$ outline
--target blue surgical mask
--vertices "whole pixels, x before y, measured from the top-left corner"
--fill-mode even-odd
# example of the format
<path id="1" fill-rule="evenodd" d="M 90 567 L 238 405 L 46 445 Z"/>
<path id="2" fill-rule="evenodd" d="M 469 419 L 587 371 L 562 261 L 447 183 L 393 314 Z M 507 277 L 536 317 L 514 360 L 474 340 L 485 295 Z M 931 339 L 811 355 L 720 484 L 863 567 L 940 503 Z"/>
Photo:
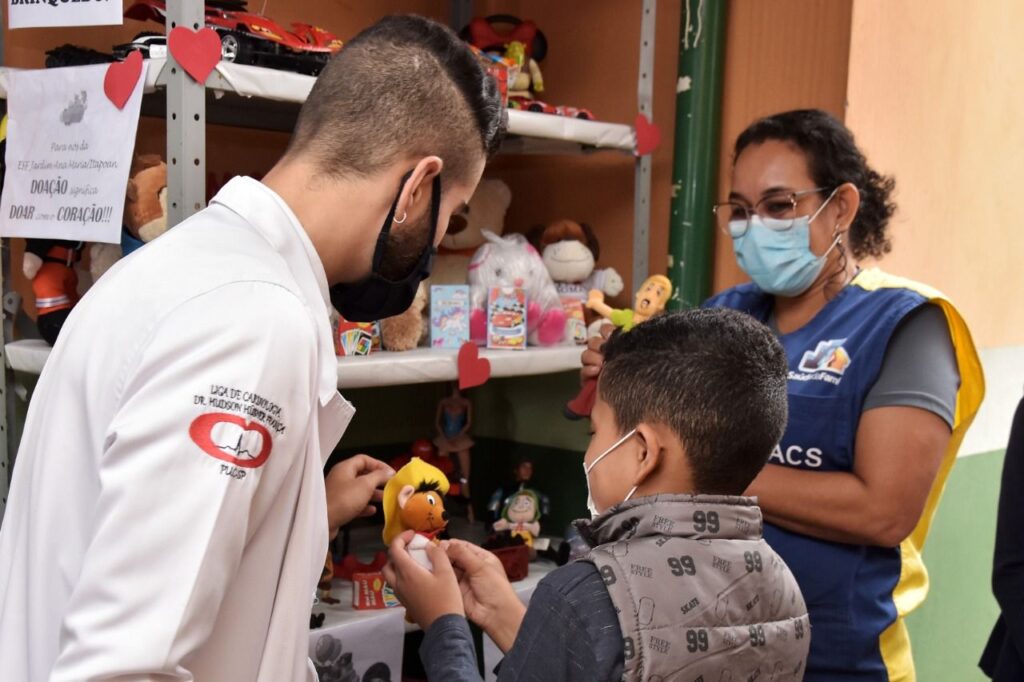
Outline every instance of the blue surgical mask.
<path id="1" fill-rule="evenodd" d="M 823 270 L 828 255 L 841 239 L 838 233 L 828 249 L 822 256 L 815 255 L 810 248 L 810 224 L 833 197 L 835 191 L 813 215 L 800 217 L 793 220 L 782 220 L 752 215 L 746 233 L 740 234 L 745 226 L 745 221 L 732 221 L 728 226 L 733 237 L 733 243 L 739 265 L 751 278 L 756 285 L 767 293 L 787 297 L 797 296 L 807 291 Z"/>

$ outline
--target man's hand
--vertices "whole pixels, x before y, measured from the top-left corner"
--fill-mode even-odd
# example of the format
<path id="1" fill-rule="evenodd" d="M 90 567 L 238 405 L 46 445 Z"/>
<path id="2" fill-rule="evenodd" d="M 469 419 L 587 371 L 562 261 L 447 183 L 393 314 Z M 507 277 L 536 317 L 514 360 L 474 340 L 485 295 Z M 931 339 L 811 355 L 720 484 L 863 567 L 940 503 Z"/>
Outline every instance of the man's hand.
<path id="1" fill-rule="evenodd" d="M 357 518 L 372 515 L 377 511 L 372 503 L 381 501 L 383 492 L 379 489 L 396 473 L 387 464 L 363 454 L 342 461 L 334 466 L 327 475 L 325 483 L 327 499 L 329 530 L 333 538 L 339 527 Z"/>
<path id="2" fill-rule="evenodd" d="M 382 569 L 387 584 L 391 586 L 401 603 L 405 606 L 408 619 L 416 623 L 425 631 L 440 617 L 450 614 L 465 615 L 458 583 L 452 566 L 444 550 L 438 544 L 430 543 L 425 550 L 433 566 L 433 573 L 416 563 L 405 548 L 414 535 L 413 531 L 406 531 L 392 541 L 389 551 L 389 562 Z"/>
<path id="3" fill-rule="evenodd" d="M 582 364 L 581 377 L 583 381 L 591 379 L 596 379 L 599 375 L 603 364 L 604 358 L 602 350 L 605 342 L 615 328 L 610 324 L 603 324 L 600 329 L 600 336 L 593 336 L 588 339 L 587 348 L 582 354 L 581 358 Z"/>
<path id="4" fill-rule="evenodd" d="M 466 616 L 484 630 L 505 654 L 515 641 L 526 610 L 508 580 L 500 560 L 492 553 L 468 542 L 452 540 L 446 543 L 447 555 L 461 575 L 458 581 Z"/>

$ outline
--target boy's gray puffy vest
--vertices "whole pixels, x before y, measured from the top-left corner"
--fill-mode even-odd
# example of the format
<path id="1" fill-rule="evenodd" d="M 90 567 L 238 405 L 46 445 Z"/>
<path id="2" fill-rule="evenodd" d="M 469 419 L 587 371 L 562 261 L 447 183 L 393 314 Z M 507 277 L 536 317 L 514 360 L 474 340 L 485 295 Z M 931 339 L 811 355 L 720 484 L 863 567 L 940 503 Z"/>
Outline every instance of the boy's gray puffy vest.
<path id="1" fill-rule="evenodd" d="M 802 680 L 811 635 L 806 607 L 798 587 L 787 566 L 762 538 L 763 519 L 760 509 L 751 498 L 715 496 L 659 495 L 638 498 L 614 507 L 591 522 L 579 521 L 576 526 L 592 550 L 584 559 L 594 563 L 601 574 L 617 612 L 624 639 L 624 681 L 745 682 L 749 680 Z"/>

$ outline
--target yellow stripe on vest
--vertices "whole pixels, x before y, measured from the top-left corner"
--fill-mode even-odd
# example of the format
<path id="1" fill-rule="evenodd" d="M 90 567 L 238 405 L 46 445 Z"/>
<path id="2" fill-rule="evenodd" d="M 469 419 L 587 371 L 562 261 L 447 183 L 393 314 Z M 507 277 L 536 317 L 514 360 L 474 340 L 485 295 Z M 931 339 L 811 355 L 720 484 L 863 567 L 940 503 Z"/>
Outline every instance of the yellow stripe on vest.
<path id="1" fill-rule="evenodd" d="M 943 310 L 948 324 L 960 374 L 960 385 L 957 395 L 953 427 L 950 442 L 917 525 L 909 536 L 900 544 L 901 562 L 901 575 L 892 595 L 898 615 L 896 621 L 880 636 L 880 648 L 891 682 L 913 682 L 915 675 L 909 640 L 903 618 L 923 602 L 928 592 L 928 576 L 921 555 L 932 520 L 965 433 L 975 417 L 984 395 L 985 385 L 981 363 L 965 321 L 950 301 L 939 291 L 926 285 L 873 268 L 861 271 L 854 279 L 852 284 L 868 291 L 890 288 L 902 288 L 918 293 Z"/>

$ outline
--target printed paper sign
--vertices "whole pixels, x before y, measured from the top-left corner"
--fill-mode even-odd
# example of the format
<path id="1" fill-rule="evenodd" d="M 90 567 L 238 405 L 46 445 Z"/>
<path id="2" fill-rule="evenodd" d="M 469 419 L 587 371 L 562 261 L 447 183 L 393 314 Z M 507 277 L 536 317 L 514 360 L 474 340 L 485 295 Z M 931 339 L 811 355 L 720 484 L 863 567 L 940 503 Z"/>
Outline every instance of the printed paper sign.
<path id="1" fill-rule="evenodd" d="M 141 75 L 122 110 L 105 95 L 104 80 L 108 65 L 99 65 L 43 70 L 13 70 L 8 73 L 8 130 L 5 179 L 0 210 L 0 236 L 61 239 L 113 243 L 120 243 L 123 208 L 139 116 L 142 93 L 148 64 L 143 64 Z"/>
<path id="2" fill-rule="evenodd" d="M 334 607 L 326 610 L 327 618 L 322 630 L 313 630 L 310 635 L 310 657 L 321 680 L 395 682 L 401 679 L 402 652 L 405 633 L 404 609 L 364 612 L 376 614 L 371 618 L 353 619 L 338 618 L 344 612 Z M 321 611 L 321 607 L 314 607 L 314 612 Z M 335 624 L 339 620 L 343 620 L 343 624 Z"/>
<path id="3" fill-rule="evenodd" d="M 122 25 L 123 21 L 121 0 L 9 0 L 8 7 L 9 29 L 37 27 L 79 26 L 102 25 Z"/>

